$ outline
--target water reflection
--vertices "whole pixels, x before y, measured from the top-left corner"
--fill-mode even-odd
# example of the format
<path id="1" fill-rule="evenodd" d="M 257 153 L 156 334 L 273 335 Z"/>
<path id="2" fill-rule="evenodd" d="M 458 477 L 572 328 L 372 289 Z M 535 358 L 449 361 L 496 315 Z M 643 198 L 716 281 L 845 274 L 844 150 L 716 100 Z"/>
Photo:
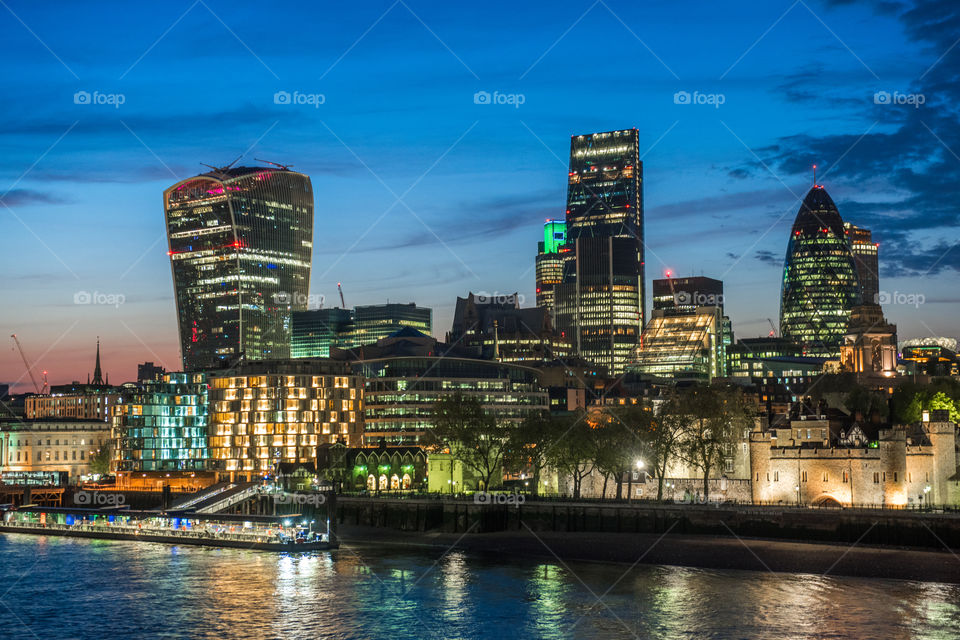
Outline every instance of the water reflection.
<path id="1" fill-rule="evenodd" d="M 949 585 L 755 572 L 715 571 L 686 568 L 587 564 L 422 551 L 415 552 L 363 547 L 330 553 L 284 554 L 7 535 L 0 546 L 0 584 L 13 587 L 1 602 L 17 615 L 7 615 L 3 637 L 68 638 L 326 638 L 603 638 L 840 638 L 859 637 L 955 639 L 960 623 L 960 587 Z"/>

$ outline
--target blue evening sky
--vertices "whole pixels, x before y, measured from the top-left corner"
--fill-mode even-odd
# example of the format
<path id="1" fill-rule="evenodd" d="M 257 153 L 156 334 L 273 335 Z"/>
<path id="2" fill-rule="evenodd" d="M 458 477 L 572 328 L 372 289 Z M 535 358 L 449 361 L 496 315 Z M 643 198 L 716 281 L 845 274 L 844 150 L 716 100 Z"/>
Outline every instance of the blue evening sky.
<path id="1" fill-rule="evenodd" d="M 605 1 L 476 3 L 402 1 L 249 3 L 209 0 L 157 3 L 7 2 L 0 10 L 6 99 L 2 101 L 0 171 L 3 323 L 54 383 L 87 378 L 98 334 L 112 383 L 133 379 L 137 362 L 148 360 L 179 368 L 175 310 L 163 229 L 162 190 L 205 169 L 201 164 L 254 163 L 254 157 L 284 163 L 311 176 L 316 200 L 312 292 L 337 305 L 336 282 L 343 282 L 347 305 L 413 301 L 434 308 L 435 335 L 448 331 L 456 296 L 469 292 L 519 292 L 533 305 L 535 247 L 545 218 L 564 216 L 568 139 L 574 134 L 637 127 L 644 161 L 648 281 L 665 271 L 722 278 L 737 338 L 765 335 L 778 314 L 781 272 L 788 231 L 816 164 L 844 219 L 873 229 L 881 248 L 881 290 L 894 294 L 884 310 L 903 338 L 960 334 L 957 291 L 960 136 L 957 121 L 960 20 L 953 2 L 754 1 L 737 3 Z M 19 381 L 24 369 L 13 349 L 3 349 L 0 382 Z M 479 91 L 506 96 L 519 104 L 476 104 Z M 676 104 L 675 93 L 685 91 L 695 98 L 716 104 Z M 304 104 L 276 104 L 275 93 L 286 92 Z"/>

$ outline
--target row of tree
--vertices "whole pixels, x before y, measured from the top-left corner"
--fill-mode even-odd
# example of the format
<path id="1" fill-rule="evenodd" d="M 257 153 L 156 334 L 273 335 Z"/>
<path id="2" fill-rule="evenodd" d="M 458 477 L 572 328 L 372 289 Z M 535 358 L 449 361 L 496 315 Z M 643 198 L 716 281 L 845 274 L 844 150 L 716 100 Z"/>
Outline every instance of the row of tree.
<path id="1" fill-rule="evenodd" d="M 704 496 L 709 496 L 709 478 L 730 459 L 736 446 L 753 426 L 756 407 L 737 387 L 714 384 L 675 389 L 654 406 L 643 405 L 607 406 L 561 414 L 531 414 L 520 423 L 504 420 L 485 410 L 477 399 L 457 394 L 436 402 L 433 435 L 435 447 L 448 448 L 451 454 L 477 477 L 481 487 L 487 489 L 499 486 L 505 476 L 526 474 L 530 476 L 534 494 L 538 491 L 542 474 L 548 467 L 571 480 L 573 498 L 579 498 L 584 479 L 595 472 L 604 478 L 604 496 L 610 480 L 615 483 L 617 499 L 623 497 L 623 482 L 630 482 L 638 460 L 658 481 L 657 500 L 663 498 L 664 480 L 670 465 L 676 462 L 685 463 L 698 470 L 704 481 Z"/>

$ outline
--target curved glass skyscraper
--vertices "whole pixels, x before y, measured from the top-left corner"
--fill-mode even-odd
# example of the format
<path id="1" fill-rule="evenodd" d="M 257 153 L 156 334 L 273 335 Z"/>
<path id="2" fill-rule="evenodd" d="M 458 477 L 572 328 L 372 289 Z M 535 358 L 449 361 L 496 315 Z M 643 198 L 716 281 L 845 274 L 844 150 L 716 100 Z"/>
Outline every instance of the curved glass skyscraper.
<path id="1" fill-rule="evenodd" d="M 781 335 L 801 345 L 805 354 L 820 357 L 838 357 L 842 340 L 847 328 L 851 309 L 859 303 L 860 290 L 854 258 L 844 230 L 843 222 L 836 206 L 822 186 L 815 185 L 807 194 L 800 208 L 791 231 L 784 267 L 780 314 Z"/>
<path id="2" fill-rule="evenodd" d="M 308 176 L 284 169 L 239 167 L 215 170 L 180 182 L 164 191 L 164 207 L 178 318 L 182 358 L 184 370 L 215 368 L 229 364 L 243 354 L 246 359 L 287 358 L 290 354 L 291 312 L 307 308 L 312 251 L 313 209 L 312 185 Z"/>

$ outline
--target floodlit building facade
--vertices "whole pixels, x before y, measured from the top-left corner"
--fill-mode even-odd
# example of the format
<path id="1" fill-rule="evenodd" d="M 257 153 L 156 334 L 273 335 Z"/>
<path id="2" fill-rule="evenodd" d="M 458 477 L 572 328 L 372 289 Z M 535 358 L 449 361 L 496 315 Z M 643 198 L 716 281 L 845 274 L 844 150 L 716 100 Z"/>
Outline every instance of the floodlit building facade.
<path id="1" fill-rule="evenodd" d="M 209 410 L 209 468 L 217 472 L 221 479 L 252 481 L 261 476 L 274 474 L 280 463 L 314 463 L 319 444 L 341 442 L 348 446 L 360 446 L 363 436 L 364 414 L 364 381 L 344 363 L 327 360 L 304 359 L 298 360 L 251 362 L 231 370 L 210 373 Z"/>
<path id="2" fill-rule="evenodd" d="M 68 474 L 70 482 L 76 482 L 91 472 L 91 464 L 104 448 L 108 447 L 111 436 L 110 425 L 101 420 L 67 419 L 39 419 L 41 420 L 11 421 L 0 425 L 0 470 L 5 474 L 13 472 L 60 472 Z"/>
<path id="3" fill-rule="evenodd" d="M 558 329 L 571 340 L 574 351 L 583 358 L 605 367 L 613 374 L 622 373 L 633 358 L 644 323 L 644 244 L 642 164 L 639 159 L 638 131 L 632 129 L 574 136 L 571 140 L 566 221 L 566 245 L 572 258 L 564 260 L 563 282 L 556 287 L 556 317 Z"/>
<path id="4" fill-rule="evenodd" d="M 112 427 L 115 446 L 112 465 L 113 471 L 122 472 L 201 471 L 207 468 L 209 455 L 208 442 L 208 374 L 195 372 L 187 373 L 166 373 L 160 380 L 144 382 L 143 388 L 127 392 L 113 409 Z"/>
<path id="5" fill-rule="evenodd" d="M 859 420 L 838 426 L 824 416 L 808 416 L 792 420 L 778 428 L 760 428 L 750 435 L 751 465 L 754 502 L 808 505 L 862 505 L 899 507 L 929 505 L 957 505 L 960 501 L 960 462 L 957 450 L 957 425 L 950 421 L 947 411 L 925 412 L 923 423 L 890 429 Z"/>
<path id="6" fill-rule="evenodd" d="M 780 314 L 780 335 L 802 345 L 805 355 L 838 358 L 852 308 L 860 302 L 860 289 L 855 261 L 837 207 L 822 186 L 816 184 L 805 197 L 792 228 L 784 265 Z"/>
<path id="7" fill-rule="evenodd" d="M 181 354 L 185 371 L 209 369 L 232 364 L 242 356 L 248 360 L 290 357 L 291 311 L 307 309 L 312 251 L 313 221 L 313 198 L 311 182 L 308 176 L 284 169 L 239 167 L 218 169 L 180 182 L 164 191 L 164 210 L 178 319 Z"/>

